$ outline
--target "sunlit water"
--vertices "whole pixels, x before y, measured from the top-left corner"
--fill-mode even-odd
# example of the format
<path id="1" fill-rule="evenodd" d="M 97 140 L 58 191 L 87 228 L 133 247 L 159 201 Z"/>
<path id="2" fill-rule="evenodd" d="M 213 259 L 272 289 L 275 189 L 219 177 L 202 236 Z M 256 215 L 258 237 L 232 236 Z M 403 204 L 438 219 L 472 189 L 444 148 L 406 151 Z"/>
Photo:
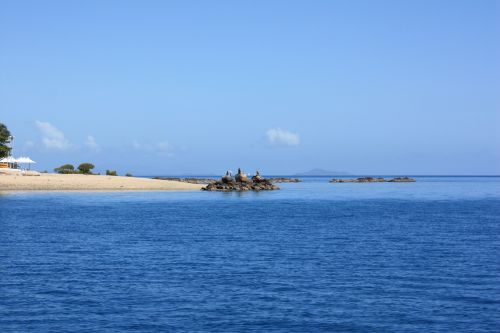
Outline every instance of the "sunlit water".
<path id="1" fill-rule="evenodd" d="M 0 195 L 0 332 L 152 332 L 177 331 L 198 332 L 245 331 L 270 332 L 499 332 L 500 325 L 500 177 L 420 177 L 416 183 L 328 184 L 328 178 L 308 178 L 301 184 L 281 184 L 282 191 L 254 193 L 172 192 L 11 193 Z"/>

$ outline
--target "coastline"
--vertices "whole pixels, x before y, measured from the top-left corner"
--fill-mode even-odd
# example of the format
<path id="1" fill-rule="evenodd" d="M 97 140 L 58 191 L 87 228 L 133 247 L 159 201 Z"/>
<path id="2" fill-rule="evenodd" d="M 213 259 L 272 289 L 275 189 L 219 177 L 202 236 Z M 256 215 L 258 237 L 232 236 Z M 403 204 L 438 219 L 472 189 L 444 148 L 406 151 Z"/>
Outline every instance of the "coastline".
<path id="1" fill-rule="evenodd" d="M 144 178 L 117 176 L 93 175 L 71 174 L 41 174 L 37 176 L 7 175 L 0 175 L 0 191 L 196 191 L 201 190 L 202 185 L 175 181 L 163 180 L 159 180 Z"/>

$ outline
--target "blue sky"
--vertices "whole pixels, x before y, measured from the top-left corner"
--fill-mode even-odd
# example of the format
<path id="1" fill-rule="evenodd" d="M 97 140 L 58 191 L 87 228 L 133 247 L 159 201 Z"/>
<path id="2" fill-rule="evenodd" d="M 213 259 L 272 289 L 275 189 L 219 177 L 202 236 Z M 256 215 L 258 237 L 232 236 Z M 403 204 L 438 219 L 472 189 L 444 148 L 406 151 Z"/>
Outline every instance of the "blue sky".
<path id="1" fill-rule="evenodd" d="M 249 171 L 259 169 L 268 174 L 286 174 L 318 168 L 362 174 L 500 174 L 500 1 L 260 1 L 244 2 L 222 1 L 1 1 L 0 6 L 0 118 L 14 134 L 14 155 L 28 155 L 38 162 L 37 168 L 50 170 L 63 163 L 94 162 L 98 170 L 117 169 L 120 173 L 149 174 L 218 173 L 240 166 Z"/>

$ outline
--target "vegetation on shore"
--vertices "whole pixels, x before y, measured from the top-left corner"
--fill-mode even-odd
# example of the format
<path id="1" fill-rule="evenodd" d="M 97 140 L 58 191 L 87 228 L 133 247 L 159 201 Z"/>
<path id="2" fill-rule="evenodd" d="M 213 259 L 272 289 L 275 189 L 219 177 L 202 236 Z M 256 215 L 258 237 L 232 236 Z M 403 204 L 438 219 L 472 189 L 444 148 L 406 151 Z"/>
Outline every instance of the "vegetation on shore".
<path id="1" fill-rule="evenodd" d="M 54 172 L 61 174 L 72 174 L 77 173 L 75 170 L 74 166 L 71 164 L 65 164 L 61 166 L 54 169 Z"/>
<path id="2" fill-rule="evenodd" d="M 0 158 L 3 158 L 8 156 L 11 150 L 11 149 L 8 145 L 11 141 L 12 137 L 10 132 L 5 124 L 1 123 L 0 124 Z"/>
<path id="3" fill-rule="evenodd" d="M 55 172 L 59 174 L 83 174 L 90 175 L 95 174 L 91 171 L 96 167 L 92 163 L 84 162 L 86 163 L 82 163 L 76 168 L 71 164 L 65 164 L 58 167 L 54 169 L 54 173 Z M 104 172 L 108 176 L 118 176 L 118 174 L 116 170 L 112 170 L 108 169 Z M 132 177 L 132 173 L 126 173 L 125 176 L 128 177 Z M 97 173 L 98 176 L 101 173 Z"/>
<path id="4" fill-rule="evenodd" d="M 92 163 L 86 163 L 81 163 L 76 170 L 72 164 L 65 164 L 61 166 L 54 169 L 55 172 L 61 174 L 93 174 L 91 170 L 95 167 Z"/>
<path id="5" fill-rule="evenodd" d="M 83 174 L 92 174 L 91 170 L 94 169 L 95 166 L 91 163 L 81 163 L 78 167 L 79 172 Z"/>

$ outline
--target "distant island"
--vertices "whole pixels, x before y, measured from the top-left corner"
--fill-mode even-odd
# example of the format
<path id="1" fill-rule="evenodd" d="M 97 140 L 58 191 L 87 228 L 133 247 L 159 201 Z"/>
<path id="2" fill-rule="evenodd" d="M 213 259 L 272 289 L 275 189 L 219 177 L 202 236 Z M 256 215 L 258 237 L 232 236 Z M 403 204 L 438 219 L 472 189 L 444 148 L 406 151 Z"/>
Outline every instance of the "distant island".
<path id="1" fill-rule="evenodd" d="M 294 176 L 348 176 L 352 174 L 350 174 L 346 172 L 336 171 L 332 171 L 316 168 L 305 172 L 294 174 Z"/>

